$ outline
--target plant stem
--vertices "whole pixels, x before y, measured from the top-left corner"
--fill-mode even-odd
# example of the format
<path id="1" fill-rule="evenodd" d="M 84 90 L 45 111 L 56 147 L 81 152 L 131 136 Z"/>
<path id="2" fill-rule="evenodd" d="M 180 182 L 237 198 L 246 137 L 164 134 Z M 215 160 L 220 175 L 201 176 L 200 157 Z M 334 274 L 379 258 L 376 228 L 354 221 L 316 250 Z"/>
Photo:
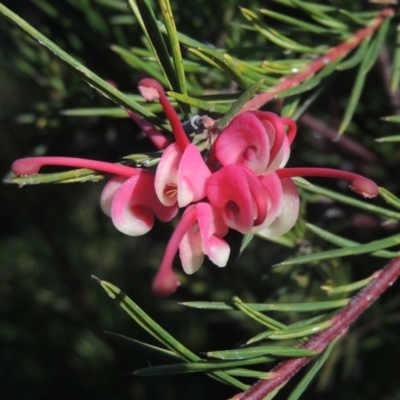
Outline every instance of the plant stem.
<path id="1" fill-rule="evenodd" d="M 357 32 L 348 40 L 331 49 L 324 55 L 312 62 L 302 71 L 289 77 L 282 79 L 278 84 L 271 88 L 268 92 L 257 95 L 253 99 L 246 103 L 240 111 L 240 113 L 261 108 L 265 104 L 269 101 L 278 93 L 297 86 L 320 70 L 333 62 L 349 53 L 354 48 L 361 44 L 365 38 L 373 34 L 378 29 L 385 19 L 394 16 L 394 11 L 390 8 L 386 8 L 379 13 L 377 17 L 372 20 L 369 26 L 361 29 Z"/>
<path id="2" fill-rule="evenodd" d="M 400 274 L 400 258 L 396 258 L 391 261 L 381 270 L 376 272 L 372 281 L 369 285 L 352 298 L 348 305 L 344 308 L 332 318 L 332 325 L 324 331 L 316 335 L 300 347 L 305 349 L 323 351 L 334 340 L 345 334 L 351 324 L 384 292 L 393 284 Z M 264 397 L 284 384 L 311 360 L 311 356 L 283 361 L 270 371 L 277 377 L 267 380 L 261 380 L 255 383 L 250 389 L 243 393 L 234 396 L 234 400 L 262 400 Z"/>

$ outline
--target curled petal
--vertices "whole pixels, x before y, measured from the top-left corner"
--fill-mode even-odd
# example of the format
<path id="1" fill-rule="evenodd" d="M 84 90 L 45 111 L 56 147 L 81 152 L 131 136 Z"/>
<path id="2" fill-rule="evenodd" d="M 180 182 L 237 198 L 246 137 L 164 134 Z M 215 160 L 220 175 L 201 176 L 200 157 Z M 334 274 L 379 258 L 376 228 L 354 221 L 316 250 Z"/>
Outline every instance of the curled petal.
<path id="1" fill-rule="evenodd" d="M 177 143 L 173 143 L 166 148 L 158 164 L 155 179 L 155 191 L 161 203 L 167 206 L 170 206 L 176 203 L 177 199 L 177 180 L 179 166 L 182 155 L 180 148 Z"/>
<path id="2" fill-rule="evenodd" d="M 111 217 L 111 210 L 112 202 L 117 191 L 121 186 L 128 178 L 120 176 L 115 176 L 108 181 L 103 190 L 100 199 L 100 203 L 102 211 L 108 216 Z"/>
<path id="3" fill-rule="evenodd" d="M 177 143 L 173 143 L 164 151 L 157 168 L 155 183 L 155 190 L 162 204 L 167 205 L 172 205 L 177 201 L 179 207 L 184 207 L 193 202 L 198 201 L 205 197 L 205 181 L 211 176 L 211 172 L 205 164 L 197 147 L 193 144 L 189 144 L 182 153 Z"/>
<path id="4" fill-rule="evenodd" d="M 195 211 L 196 215 L 196 221 L 189 229 L 181 241 L 179 248 L 180 256 L 183 268 L 187 274 L 191 274 L 197 271 L 203 263 L 204 254 L 208 255 L 211 261 L 220 267 L 225 266 L 228 260 L 230 252 L 229 246 L 222 238 L 228 233 L 228 228 L 224 222 L 222 216 L 221 211 L 213 207 L 208 203 L 198 203 L 195 205 L 189 206 L 185 212 L 188 213 Z"/>
<path id="5" fill-rule="evenodd" d="M 283 195 L 282 183 L 277 174 L 273 173 L 257 177 L 264 193 L 267 205 L 267 215 L 261 225 L 254 227 L 252 232 L 258 232 L 264 229 L 270 225 L 276 219 L 280 212 L 282 207 Z"/>
<path id="6" fill-rule="evenodd" d="M 297 221 L 299 213 L 299 194 L 297 188 L 290 178 L 281 179 L 282 188 L 283 192 L 283 196 L 281 208 L 279 214 L 271 224 L 258 232 L 261 236 L 268 237 L 276 237 L 282 235 L 291 229 Z"/>
<path id="7" fill-rule="evenodd" d="M 293 120 L 287 118 L 283 118 L 276 114 L 271 112 L 259 111 L 252 111 L 253 114 L 261 121 L 269 140 L 271 147 L 268 168 L 265 169 L 264 174 L 274 172 L 276 169 L 285 167 L 290 155 L 290 145 L 294 138 L 296 131 L 296 125 Z M 288 134 L 285 133 L 285 125 L 288 125 Z"/>
<path id="8" fill-rule="evenodd" d="M 152 172 L 143 170 L 137 175 L 122 182 L 121 178 L 114 178 L 105 188 L 103 192 L 101 204 L 104 211 L 111 214 L 112 220 L 117 229 L 126 234 L 132 236 L 138 236 L 146 233 L 152 228 L 154 221 L 154 213 L 161 221 L 170 221 L 177 213 L 177 206 L 167 207 L 161 204 L 154 191 L 154 175 Z"/>
<path id="9" fill-rule="evenodd" d="M 215 144 L 215 154 L 222 165 L 241 164 L 245 165 L 256 174 L 262 174 L 268 166 L 270 149 L 270 143 L 268 137 L 265 132 L 265 128 L 258 118 L 252 113 L 244 113 L 236 116 L 231 122 L 226 129 L 221 132 Z"/>
<path id="10" fill-rule="evenodd" d="M 213 174 L 208 180 L 206 186 L 206 194 L 211 204 L 215 207 L 222 210 L 223 219 L 227 226 L 236 230 L 242 233 L 249 233 L 255 225 L 261 224 L 265 220 L 267 212 L 267 207 L 264 194 L 257 178 L 252 171 L 241 165 L 228 165 Z"/>

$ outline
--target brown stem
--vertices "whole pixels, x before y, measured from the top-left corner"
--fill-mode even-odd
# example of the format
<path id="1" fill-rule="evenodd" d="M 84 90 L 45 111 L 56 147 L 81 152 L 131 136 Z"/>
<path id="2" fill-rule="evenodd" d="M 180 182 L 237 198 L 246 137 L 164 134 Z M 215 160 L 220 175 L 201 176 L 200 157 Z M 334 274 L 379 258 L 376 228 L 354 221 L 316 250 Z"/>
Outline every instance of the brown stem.
<path id="1" fill-rule="evenodd" d="M 356 155 L 365 160 L 369 162 L 375 163 L 378 161 L 378 157 L 371 151 L 353 139 L 342 135 L 339 135 L 337 131 L 333 129 L 318 119 L 309 114 L 305 114 L 297 121 L 310 129 L 319 133 L 326 138 L 335 142 L 336 145 L 342 148 L 346 151 L 352 154 Z"/>
<path id="2" fill-rule="evenodd" d="M 357 32 L 348 40 L 330 49 L 327 53 L 310 63 L 303 71 L 283 79 L 266 93 L 261 93 L 245 104 L 240 111 L 241 113 L 246 111 L 258 109 L 269 101 L 278 93 L 297 86 L 308 78 L 312 76 L 318 71 L 325 67 L 336 60 L 344 56 L 361 43 L 367 37 L 371 35 L 376 31 L 386 18 L 394 16 L 394 11 L 390 8 L 386 8 L 380 12 L 378 16 L 372 20 L 369 26 L 361 29 Z"/>
<path id="3" fill-rule="evenodd" d="M 376 272 L 372 281 L 369 285 L 352 298 L 348 305 L 334 316 L 331 320 L 333 323 L 328 329 L 316 335 L 301 347 L 305 349 L 323 351 L 334 340 L 344 334 L 359 315 L 367 309 L 387 288 L 393 284 L 400 274 L 400 258 L 396 258 L 391 261 L 381 270 Z M 287 360 L 280 363 L 271 370 L 277 376 L 269 380 L 261 380 L 254 384 L 250 389 L 243 393 L 234 396 L 234 400 L 261 400 L 274 390 L 283 385 L 303 367 L 311 360 L 311 357 L 304 357 Z"/>

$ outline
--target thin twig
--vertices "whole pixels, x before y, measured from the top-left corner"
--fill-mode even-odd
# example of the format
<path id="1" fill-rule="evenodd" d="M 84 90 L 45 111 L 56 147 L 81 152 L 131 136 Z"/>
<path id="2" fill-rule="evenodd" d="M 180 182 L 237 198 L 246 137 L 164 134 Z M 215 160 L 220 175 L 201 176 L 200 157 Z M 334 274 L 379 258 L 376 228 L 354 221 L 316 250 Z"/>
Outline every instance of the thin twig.
<path id="1" fill-rule="evenodd" d="M 392 17 L 394 14 L 393 8 L 386 8 L 380 12 L 378 16 L 372 20 L 369 26 L 361 29 L 352 36 L 351 38 L 335 47 L 331 48 L 326 54 L 318 58 L 312 62 L 302 71 L 298 73 L 282 79 L 277 85 L 271 88 L 268 92 L 259 94 L 247 103 L 240 111 L 241 113 L 246 111 L 259 109 L 261 107 L 269 101 L 278 93 L 297 86 L 308 78 L 312 76 L 318 71 L 325 67 L 336 60 L 348 54 L 353 49 L 363 42 L 364 39 L 371 35 L 376 31 L 386 18 Z"/>
<path id="2" fill-rule="evenodd" d="M 310 129 L 319 133 L 326 138 L 330 140 L 335 142 L 336 145 L 340 147 L 347 152 L 358 156 L 364 160 L 370 162 L 376 163 L 379 159 L 373 152 L 362 145 L 358 142 L 351 138 L 338 134 L 337 130 L 333 129 L 318 119 L 309 114 L 304 114 L 299 120 L 299 122 Z"/>
<path id="3" fill-rule="evenodd" d="M 361 313 L 365 311 L 387 288 L 393 284 L 400 274 L 400 258 L 396 258 L 391 261 L 381 270 L 376 272 L 372 281 L 369 285 L 352 298 L 348 305 L 338 313 L 331 319 L 332 325 L 324 331 L 316 335 L 301 347 L 305 349 L 322 351 L 335 339 L 345 334 L 349 327 Z M 304 357 L 302 358 L 296 358 L 284 361 L 278 364 L 272 371 L 276 377 L 269 380 L 260 380 L 245 392 L 234 396 L 234 400 L 261 400 L 267 395 L 279 387 L 283 385 L 312 359 L 311 357 Z"/>

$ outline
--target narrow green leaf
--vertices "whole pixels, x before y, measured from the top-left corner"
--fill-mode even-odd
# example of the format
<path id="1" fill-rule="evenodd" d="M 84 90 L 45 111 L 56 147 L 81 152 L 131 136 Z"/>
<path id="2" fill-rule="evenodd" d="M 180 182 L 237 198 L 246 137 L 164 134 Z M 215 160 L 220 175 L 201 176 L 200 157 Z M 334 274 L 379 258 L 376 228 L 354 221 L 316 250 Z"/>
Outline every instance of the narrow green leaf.
<path id="1" fill-rule="evenodd" d="M 164 72 L 165 76 L 169 83 L 170 88 L 178 92 L 180 91 L 180 86 L 164 39 L 158 27 L 157 21 L 148 0 L 129 0 L 132 9 L 137 17 L 142 21 L 141 26 L 151 45 L 155 56 Z"/>
<path id="2" fill-rule="evenodd" d="M 195 48 L 198 47 L 207 47 L 204 45 L 205 44 L 193 39 L 188 36 L 181 33 L 177 32 L 177 37 L 180 43 L 186 46 Z M 166 35 L 168 34 L 166 26 L 161 21 L 157 21 L 158 26 L 161 32 Z"/>
<path id="3" fill-rule="evenodd" d="M 337 70 L 344 71 L 342 70 L 350 69 L 361 63 L 365 56 L 366 56 L 367 50 L 371 40 L 370 36 L 365 39 L 364 40 L 351 57 L 350 57 L 341 63 L 337 66 Z"/>
<path id="4" fill-rule="evenodd" d="M 164 75 L 161 70 L 159 64 L 143 60 L 139 57 L 134 54 L 130 51 L 116 45 L 111 45 L 110 49 L 117 54 L 130 66 L 136 69 L 136 70 L 145 71 L 147 75 L 152 77 L 157 80 L 164 86 L 168 86 L 169 82 Z"/>
<path id="5" fill-rule="evenodd" d="M 363 66 L 362 71 L 365 74 L 367 74 L 371 68 L 372 68 L 376 61 L 382 48 L 385 39 L 388 32 L 389 27 L 391 23 L 391 17 L 385 19 L 378 31 L 376 35 L 371 44 L 370 49 L 362 65 Z"/>
<path id="6" fill-rule="evenodd" d="M 267 362 L 275 361 L 276 357 L 261 356 L 248 359 L 229 361 L 203 361 L 174 364 L 150 367 L 141 369 L 134 372 L 134 375 L 143 376 L 152 376 L 167 375 L 189 373 L 207 372 L 214 371 L 222 374 L 222 370 L 236 368 L 241 366 L 261 364 Z"/>
<path id="7" fill-rule="evenodd" d="M 334 323 L 330 320 L 322 322 L 318 322 L 317 324 L 309 325 L 305 327 L 295 328 L 290 328 L 290 327 L 280 331 L 268 331 L 264 333 L 263 338 L 267 338 L 273 340 L 282 340 L 298 338 L 310 336 L 320 332 L 330 327 Z M 249 342 L 246 343 L 249 344 Z"/>
<path id="8" fill-rule="evenodd" d="M 254 236 L 254 234 L 244 234 L 242 238 L 242 239 L 240 247 L 239 252 L 237 259 L 238 258 L 242 255 L 243 252 L 250 243 L 252 240 Z"/>
<path id="9" fill-rule="evenodd" d="M 374 140 L 379 143 L 392 142 L 399 142 L 400 140 L 400 135 L 394 135 L 385 137 L 377 138 Z"/>
<path id="10" fill-rule="evenodd" d="M 306 374 L 299 383 L 290 395 L 287 400 L 296 400 L 300 398 L 300 397 L 309 385 L 312 380 L 325 363 L 329 357 L 333 348 L 338 340 L 335 340 L 330 344 L 324 352 L 317 360 L 310 370 Z"/>
<path id="11" fill-rule="evenodd" d="M 326 285 L 321 286 L 321 289 L 324 290 L 330 294 L 337 294 L 353 292 L 362 288 L 369 284 L 373 279 L 375 279 L 374 275 L 369 277 L 362 280 L 345 285 L 334 287 Z"/>
<path id="12" fill-rule="evenodd" d="M 386 18 L 376 36 L 371 42 L 360 65 L 350 96 L 341 124 L 338 130 L 339 135 L 344 133 L 351 121 L 358 105 L 362 90 L 364 86 L 367 74 L 375 63 L 378 57 L 390 23 L 390 18 Z"/>
<path id="13" fill-rule="evenodd" d="M 380 195 L 387 203 L 396 208 L 400 210 L 400 198 L 396 196 L 388 190 L 382 187 L 380 187 L 379 190 Z"/>
<path id="14" fill-rule="evenodd" d="M 138 350 L 150 356 L 154 356 L 160 358 L 178 362 L 182 362 L 182 358 L 178 356 L 174 353 L 170 351 L 151 345 L 136 340 L 113 332 L 105 331 L 103 333 L 114 340 L 125 345 L 132 347 L 136 350 Z"/>
<path id="15" fill-rule="evenodd" d="M 226 59 L 220 52 L 209 48 L 203 47 L 199 47 L 197 48 L 189 48 L 189 51 L 195 55 L 199 56 L 205 60 L 210 59 L 215 67 L 216 66 L 220 69 L 225 72 L 238 84 L 240 88 L 244 89 L 248 88 L 249 84 L 244 78 L 242 74 L 234 64 Z"/>
<path id="16" fill-rule="evenodd" d="M 188 94 L 187 93 L 185 72 L 183 66 L 182 55 L 181 53 L 179 40 L 177 36 L 177 32 L 173 15 L 169 0 L 158 0 L 164 20 L 167 32 L 167 36 L 168 41 L 169 41 L 175 68 L 176 75 L 179 87 L 179 91 L 184 95 Z M 187 108 L 187 112 L 191 109 Z"/>
<path id="17" fill-rule="evenodd" d="M 180 357 L 188 361 L 200 361 L 200 358 L 184 346 L 152 319 L 135 303 L 124 293 L 115 286 L 108 282 L 100 280 L 96 278 L 102 287 L 111 298 L 115 300 L 122 309 L 128 313 L 135 322 L 159 341 L 160 343 Z M 243 390 L 247 390 L 248 386 L 235 379 L 223 372 L 212 372 L 210 375 L 214 378 L 226 384 L 234 386 Z"/>
<path id="18" fill-rule="evenodd" d="M 222 130 L 229 125 L 232 120 L 240 111 L 243 107 L 259 90 L 263 84 L 263 79 L 251 85 L 248 89 L 244 91 L 231 107 L 227 113 L 218 121 L 217 126 L 218 130 Z"/>
<path id="19" fill-rule="evenodd" d="M 297 86 L 293 88 L 285 90 L 279 93 L 274 97 L 278 98 L 282 98 L 299 94 L 310 90 L 317 86 L 321 83 L 322 79 L 332 74 L 342 59 L 338 59 L 331 63 L 321 71 L 312 78 Z"/>
<path id="20" fill-rule="evenodd" d="M 252 319 L 274 330 L 285 329 L 287 326 L 253 309 L 246 304 L 241 301 L 236 295 L 232 300 L 235 306 L 246 315 Z"/>
<path id="21" fill-rule="evenodd" d="M 295 312 L 310 312 L 340 308 L 346 306 L 350 299 L 340 299 L 340 300 L 316 302 L 304 303 L 292 303 L 294 304 L 287 303 L 275 304 L 253 303 L 246 303 L 246 305 L 256 311 L 277 311 L 286 312 L 290 311 Z M 195 301 L 191 302 L 178 303 L 184 306 L 195 308 L 213 310 L 233 310 L 237 309 L 231 304 L 222 302 L 210 302 Z"/>
<path id="22" fill-rule="evenodd" d="M 291 118 L 296 121 L 305 113 L 308 109 L 319 97 L 330 84 L 333 80 L 335 76 L 332 74 L 331 76 L 327 77 L 325 81 L 320 83 L 317 87 L 309 97 L 302 101 L 301 105 L 298 107 L 294 113 Z"/>
<path id="23" fill-rule="evenodd" d="M 247 347 L 234 350 L 211 351 L 206 353 L 208 357 L 221 359 L 224 360 L 232 360 L 252 358 L 260 356 L 269 355 L 277 356 L 282 357 L 304 357 L 313 356 L 319 354 L 319 352 L 314 350 L 308 350 L 300 348 L 285 346 L 265 346 Z"/>
<path id="24" fill-rule="evenodd" d="M 381 119 L 387 122 L 396 123 L 400 123 L 400 115 L 392 115 L 390 116 L 382 117 Z"/>
<path id="25" fill-rule="evenodd" d="M 284 104 L 281 111 L 281 116 L 287 117 L 291 118 L 295 112 L 299 104 L 301 97 L 300 93 L 299 94 L 288 97 L 286 97 L 284 101 Z"/>
<path id="26" fill-rule="evenodd" d="M 277 374 L 260 371 L 250 370 L 248 369 L 239 368 L 235 369 L 228 369 L 224 371 L 230 375 L 235 376 L 254 378 L 261 379 L 271 379 L 277 376 L 275 375 Z"/>
<path id="27" fill-rule="evenodd" d="M 378 250 L 380 250 L 395 246 L 400 244 L 400 234 L 397 234 L 384 239 L 373 241 L 369 243 L 357 246 L 346 248 L 332 250 L 305 255 L 293 258 L 275 265 L 275 266 L 286 265 L 290 265 L 306 263 L 328 259 L 344 257 L 357 255 L 359 254 L 372 253 Z"/>
<path id="28" fill-rule="evenodd" d="M 226 113 L 229 109 L 229 105 L 222 105 L 215 102 L 210 102 L 201 100 L 197 98 L 191 97 L 174 92 L 167 92 L 168 96 L 169 96 L 183 103 L 192 105 L 193 106 L 206 111 L 219 113 L 222 114 Z"/>
<path id="29" fill-rule="evenodd" d="M 319 53 L 323 54 L 325 51 L 325 49 L 305 46 L 290 39 L 281 34 L 276 30 L 269 27 L 259 19 L 259 17 L 252 11 L 242 7 L 240 9 L 244 17 L 253 23 L 254 27 L 264 36 L 270 41 L 278 46 L 288 50 L 304 53 L 313 53 L 311 54 Z"/>
<path id="30" fill-rule="evenodd" d="M 397 27 L 396 40 L 396 44 L 394 50 L 392 66 L 391 87 L 391 91 L 394 92 L 398 90 L 399 89 L 400 75 L 400 29 L 398 28 Z"/>
<path id="31" fill-rule="evenodd" d="M 309 223 L 305 223 L 308 229 L 309 229 L 317 235 L 330 243 L 340 247 L 352 247 L 360 245 L 360 243 L 347 239 L 329 232 Z M 399 252 L 393 252 L 387 251 L 381 250 L 383 251 L 378 251 L 371 254 L 372 255 L 379 257 L 389 258 L 398 257 L 400 254 Z"/>
<path id="32" fill-rule="evenodd" d="M 345 31 L 348 30 L 348 26 L 341 22 L 339 20 L 329 16 L 325 13 L 321 7 L 317 7 L 315 3 L 308 3 L 301 0 L 290 0 L 292 4 L 303 10 L 308 14 L 315 20 L 321 24 L 326 26 L 330 28 L 333 28 Z"/>
<path id="33" fill-rule="evenodd" d="M 260 9 L 259 11 L 263 14 L 283 22 L 287 24 L 299 27 L 304 29 L 309 32 L 320 34 L 327 33 L 332 34 L 332 30 L 327 28 L 322 27 L 317 25 L 305 22 L 299 19 L 290 17 L 286 15 L 275 12 L 268 9 Z"/>
<path id="34" fill-rule="evenodd" d="M 17 184 L 21 186 L 28 185 L 32 185 L 46 183 L 67 183 L 78 182 L 97 181 L 101 180 L 105 178 L 105 176 L 92 170 L 86 169 L 77 169 L 69 171 L 56 173 L 37 174 L 32 176 L 21 177 L 8 176 L 2 181 L 5 183 L 10 183 Z"/>
<path id="35" fill-rule="evenodd" d="M 0 3 L 0 13 L 4 15 L 7 19 L 18 26 L 18 27 L 41 45 L 45 47 L 49 50 L 64 64 L 77 74 L 90 85 L 95 88 L 105 96 L 109 98 L 121 106 L 135 112 L 139 115 L 150 120 L 154 123 L 157 121 L 161 123 L 156 117 L 145 108 L 141 106 L 137 103 L 92 72 L 82 64 L 68 54 L 51 41 L 45 36 L 39 32 L 24 20 Z"/>
<path id="36" fill-rule="evenodd" d="M 372 213 L 389 219 L 393 219 L 400 220 L 400 213 L 381 207 L 371 204 L 371 202 L 365 202 L 355 199 L 321 187 L 311 184 L 304 179 L 300 178 L 293 178 L 297 186 L 310 192 L 319 194 L 321 195 L 340 202 Z"/>

